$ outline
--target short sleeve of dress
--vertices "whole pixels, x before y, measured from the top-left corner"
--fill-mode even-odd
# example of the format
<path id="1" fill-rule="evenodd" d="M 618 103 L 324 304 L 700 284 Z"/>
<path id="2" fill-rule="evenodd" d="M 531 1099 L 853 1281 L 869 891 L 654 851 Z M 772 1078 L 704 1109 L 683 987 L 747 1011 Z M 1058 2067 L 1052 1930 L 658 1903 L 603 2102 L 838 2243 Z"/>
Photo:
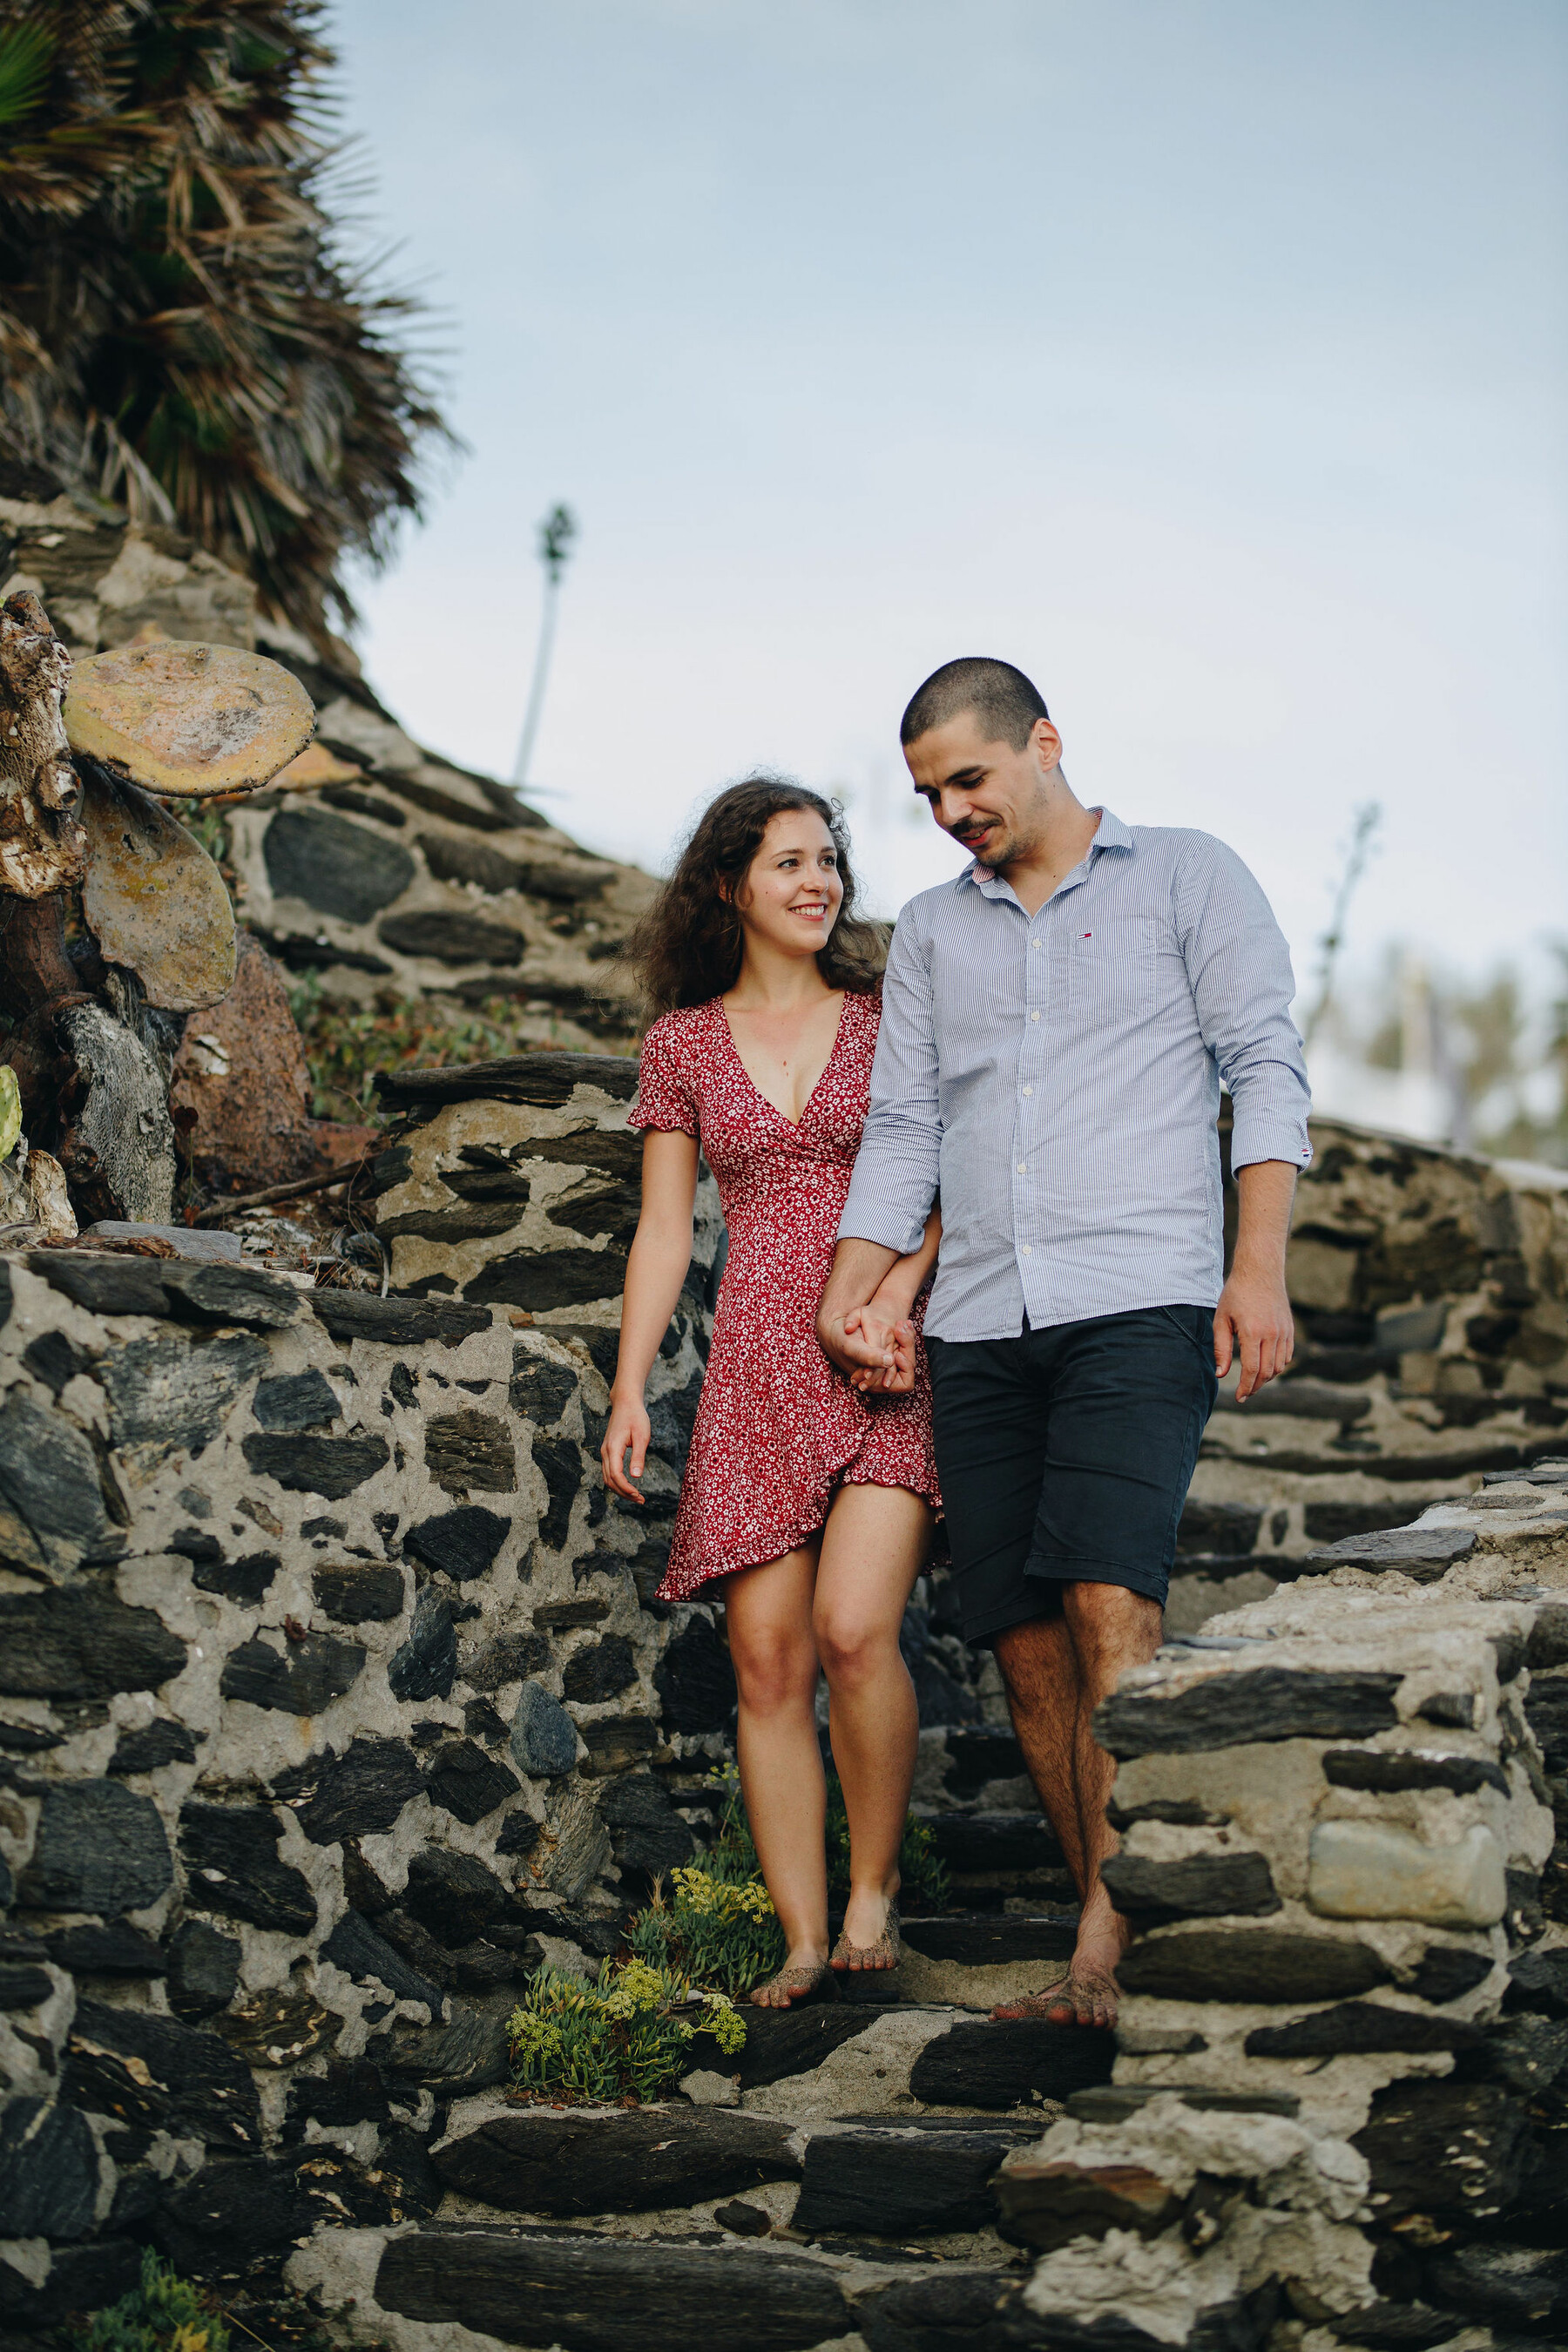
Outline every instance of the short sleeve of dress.
<path id="1" fill-rule="evenodd" d="M 681 1066 L 684 1059 L 671 1019 L 666 1014 L 654 1023 L 643 1038 L 640 1054 L 638 1089 L 627 1119 L 631 1128 L 683 1133 L 696 1139 L 699 1133 L 697 1108 L 692 1087 Z"/>

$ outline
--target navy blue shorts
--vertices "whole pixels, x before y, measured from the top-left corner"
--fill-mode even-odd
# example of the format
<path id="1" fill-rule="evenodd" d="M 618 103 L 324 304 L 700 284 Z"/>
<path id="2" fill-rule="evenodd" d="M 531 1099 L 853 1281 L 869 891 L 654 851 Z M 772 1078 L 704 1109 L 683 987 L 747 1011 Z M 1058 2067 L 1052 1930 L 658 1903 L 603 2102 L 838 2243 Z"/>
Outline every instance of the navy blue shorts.
<path id="1" fill-rule="evenodd" d="M 1164 1604 L 1173 1557 L 1177 1526 L 1215 1394 L 1212 1308 L 1182 1304 L 1086 1319 L 988 1341 L 927 1340 L 933 1390 L 936 1455 L 965 1642 L 984 1647 L 1015 1623 L 1061 1612 L 1063 1585 L 1079 1580 L 1115 1583 Z"/>

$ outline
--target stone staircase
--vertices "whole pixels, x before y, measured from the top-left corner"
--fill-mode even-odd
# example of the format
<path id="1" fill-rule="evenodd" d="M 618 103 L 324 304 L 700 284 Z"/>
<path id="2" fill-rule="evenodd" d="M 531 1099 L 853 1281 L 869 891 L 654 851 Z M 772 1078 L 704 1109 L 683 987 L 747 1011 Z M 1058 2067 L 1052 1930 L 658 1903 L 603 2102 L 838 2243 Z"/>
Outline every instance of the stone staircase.
<path id="1" fill-rule="evenodd" d="M 1006 2220 L 997 2168 L 1065 2112 L 1092 2118 L 1110 2080 L 1113 2037 L 988 2017 L 992 2005 L 1047 1982 L 1071 1952 L 1076 1915 L 1061 1902 L 1063 1860 L 1035 1805 L 1011 1732 L 980 1724 L 923 1732 L 917 1796 L 951 1878 L 954 1908 L 906 1919 L 903 1963 L 894 1976 L 847 1981 L 837 1998 L 784 2012 L 747 2010 L 744 2050 L 704 2062 L 667 2101 L 639 2108 L 513 2104 L 499 2086 L 452 2102 L 428 2143 L 432 2212 L 401 2231 L 321 2232 L 289 2266 L 294 2283 L 338 2311 L 353 2299 L 354 2331 L 427 2352 L 437 2326 L 548 2352 L 682 2352 L 834 2345 L 903 2347 L 1058 2341 L 1017 2304 L 1034 2259 L 1027 2237 Z"/>

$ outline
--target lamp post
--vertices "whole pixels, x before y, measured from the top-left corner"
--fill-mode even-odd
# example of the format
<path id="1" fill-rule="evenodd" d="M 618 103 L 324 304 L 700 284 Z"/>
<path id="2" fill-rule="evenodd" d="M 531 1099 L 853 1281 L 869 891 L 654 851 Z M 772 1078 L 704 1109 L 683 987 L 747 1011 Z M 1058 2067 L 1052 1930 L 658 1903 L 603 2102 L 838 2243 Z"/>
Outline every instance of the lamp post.
<path id="1" fill-rule="evenodd" d="M 578 530 L 575 515 L 566 504 L 558 502 L 539 525 L 538 552 L 545 575 L 543 604 L 530 692 L 512 777 L 515 788 L 526 789 L 534 744 L 542 715 L 555 630 L 561 580 Z"/>

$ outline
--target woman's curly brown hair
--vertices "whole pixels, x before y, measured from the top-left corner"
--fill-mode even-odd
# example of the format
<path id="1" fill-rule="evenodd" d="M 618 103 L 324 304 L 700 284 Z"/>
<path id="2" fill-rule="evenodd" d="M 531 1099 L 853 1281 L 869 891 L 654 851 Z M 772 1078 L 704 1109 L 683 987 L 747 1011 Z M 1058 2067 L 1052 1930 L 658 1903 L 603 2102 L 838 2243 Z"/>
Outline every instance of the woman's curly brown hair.
<path id="1" fill-rule="evenodd" d="M 674 1008 L 701 1005 L 732 987 L 740 972 L 744 936 L 732 895 L 748 872 L 773 815 L 808 810 L 822 818 L 837 845 L 844 895 L 837 921 L 816 958 L 827 984 L 864 994 L 877 988 L 888 949 L 886 929 L 855 914 L 856 887 L 842 808 L 787 778 L 757 773 L 722 791 L 700 816 L 659 896 L 637 925 L 625 952 L 638 975 L 651 1018 Z"/>

